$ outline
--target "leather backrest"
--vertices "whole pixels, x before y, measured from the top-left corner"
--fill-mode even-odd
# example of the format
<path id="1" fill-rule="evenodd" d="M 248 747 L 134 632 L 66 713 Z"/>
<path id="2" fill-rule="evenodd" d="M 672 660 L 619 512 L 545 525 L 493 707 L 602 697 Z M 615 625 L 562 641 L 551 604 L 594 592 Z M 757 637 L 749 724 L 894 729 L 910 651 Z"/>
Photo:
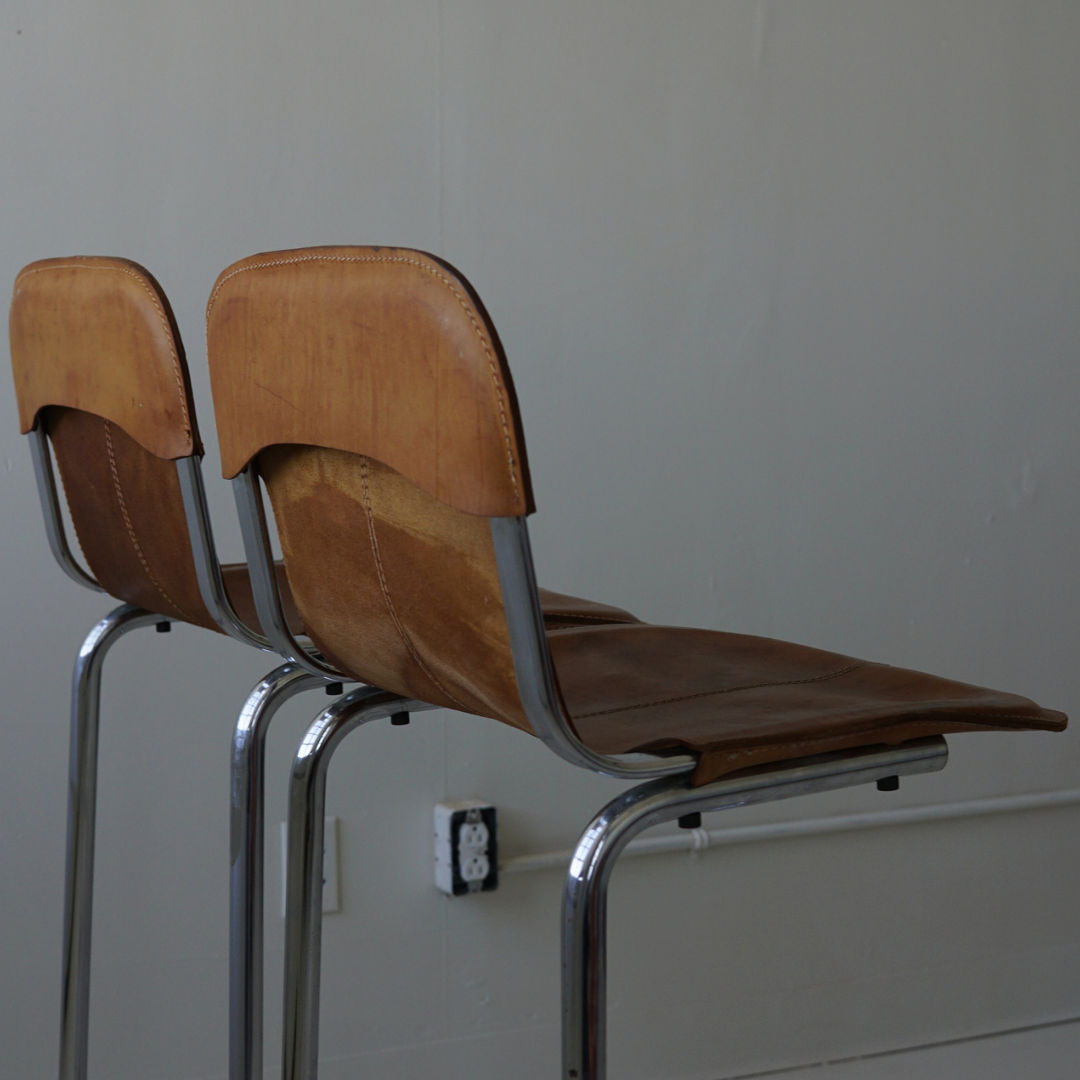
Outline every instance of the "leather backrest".
<path id="1" fill-rule="evenodd" d="M 217 630 L 201 599 L 176 469 L 172 463 L 149 452 L 112 421 L 94 414 L 59 406 L 47 406 L 39 418 L 50 438 L 78 541 L 92 574 L 111 596 L 162 615 Z"/>
<path id="2" fill-rule="evenodd" d="M 10 314 L 11 356 L 23 432 L 41 422 L 51 442 L 78 541 L 91 572 L 109 595 L 168 617 L 218 629 L 201 601 L 174 459 L 201 452 L 183 348 L 166 297 L 152 276 L 137 264 L 117 258 L 70 257 L 32 263 L 17 276 Z"/>
<path id="3" fill-rule="evenodd" d="M 9 319 L 11 354 L 22 432 L 30 432 L 43 406 L 64 406 L 101 416 L 123 430 L 149 453 L 168 460 L 201 452 L 183 349 L 168 302 L 153 277 L 139 265 L 119 258 L 69 257 L 34 262 L 16 277 Z"/>
<path id="4" fill-rule="evenodd" d="M 256 255 L 231 266 L 218 277 L 207 307 L 208 346 L 224 476 L 233 478 L 262 448 L 279 444 L 309 444 L 351 452 L 379 460 L 449 507 L 477 515 L 518 516 L 533 510 L 522 432 L 512 384 L 497 335 L 469 284 L 448 265 L 423 252 L 394 248 L 328 247 Z"/>
<path id="5" fill-rule="evenodd" d="M 495 331 L 463 277 L 430 255 L 402 249 L 324 248 L 255 256 L 222 273 L 208 304 L 208 348 L 224 472 L 232 476 L 254 458 L 271 501 L 294 599 L 309 636 L 333 663 L 355 677 L 395 692 L 528 728 L 519 699 L 488 517 L 522 515 L 532 508 L 522 435 L 510 378 Z"/>
<path id="6" fill-rule="evenodd" d="M 270 496 L 293 597 L 307 632 L 326 657 L 342 670 L 363 681 L 435 704 L 498 719 L 528 730 L 518 693 L 488 518 L 450 508 L 378 460 L 334 449 L 309 446 L 276 446 L 260 453 L 257 466 Z"/>

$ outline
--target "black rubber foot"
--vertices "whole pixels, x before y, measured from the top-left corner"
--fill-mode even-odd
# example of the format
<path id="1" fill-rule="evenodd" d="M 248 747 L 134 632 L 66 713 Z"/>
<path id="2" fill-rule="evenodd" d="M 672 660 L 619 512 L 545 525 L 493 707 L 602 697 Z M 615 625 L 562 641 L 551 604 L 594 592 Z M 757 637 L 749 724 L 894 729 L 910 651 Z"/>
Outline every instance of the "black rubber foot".
<path id="1" fill-rule="evenodd" d="M 898 775 L 882 778 L 877 781 L 877 787 L 879 791 L 889 792 L 898 790 L 900 785 L 900 779 Z"/>
<path id="2" fill-rule="evenodd" d="M 343 684 L 340 682 L 331 682 L 326 685 L 325 689 L 325 693 L 330 696 L 337 696 L 343 694 Z"/>
<path id="3" fill-rule="evenodd" d="M 168 621 L 157 622 L 155 626 L 156 632 L 161 633 L 169 633 L 171 630 L 171 623 Z"/>
<path id="4" fill-rule="evenodd" d="M 687 829 L 693 829 L 700 828 L 702 824 L 702 816 L 700 812 L 691 812 L 678 818 L 678 824 L 680 828 Z"/>
<path id="5" fill-rule="evenodd" d="M 410 714 L 406 711 L 391 714 L 390 718 L 392 726 L 404 726 L 410 724 Z"/>

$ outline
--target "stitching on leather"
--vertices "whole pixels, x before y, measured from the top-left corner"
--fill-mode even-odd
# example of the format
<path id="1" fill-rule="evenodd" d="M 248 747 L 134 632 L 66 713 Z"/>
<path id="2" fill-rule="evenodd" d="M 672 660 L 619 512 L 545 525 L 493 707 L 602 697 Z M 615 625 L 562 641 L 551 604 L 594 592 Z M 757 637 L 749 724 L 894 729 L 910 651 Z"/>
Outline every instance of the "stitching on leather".
<path id="1" fill-rule="evenodd" d="M 158 296 L 141 275 L 127 268 L 118 266 L 88 263 L 74 263 L 72 264 L 53 264 L 21 271 L 16 280 L 16 288 L 24 276 L 58 269 L 101 270 L 119 272 L 135 278 L 150 298 L 154 305 L 168 341 L 174 368 L 174 374 L 186 434 L 192 438 L 191 426 L 181 370 L 172 330 Z"/>
<path id="2" fill-rule="evenodd" d="M 361 476 L 365 514 L 367 521 L 370 540 L 380 586 L 384 600 L 398 633 L 414 661 L 435 686 L 462 710 L 467 712 L 472 711 L 461 702 L 444 686 L 430 669 L 414 645 L 400 621 L 391 598 L 383 566 L 375 528 L 375 523 L 371 503 L 368 479 L 367 458 L 361 455 Z"/>
<path id="3" fill-rule="evenodd" d="M 189 621 L 195 621 L 182 607 L 173 600 L 162 586 L 152 571 L 145 557 L 132 525 L 126 505 L 118 473 L 111 434 L 111 426 L 110 421 L 103 419 L 105 430 L 107 450 L 114 486 L 130 541 L 145 572 L 162 598 L 176 611 Z"/>
<path id="4" fill-rule="evenodd" d="M 509 473 L 515 502 L 521 502 L 503 392 L 495 359 L 480 325 L 475 317 L 468 301 L 455 286 L 452 280 L 433 267 L 420 260 L 399 256 L 350 256 L 308 255 L 247 265 L 232 271 L 219 280 L 208 302 L 206 316 L 208 326 L 212 309 L 219 293 L 227 281 L 240 274 L 254 270 L 317 261 L 352 263 L 396 263 L 414 266 L 432 275 L 445 285 L 468 316 L 487 359 L 498 403 L 505 444 Z"/>
<path id="5" fill-rule="evenodd" d="M 768 687 L 816 683 L 831 680 L 868 664 L 864 661 L 859 661 L 831 673 L 811 678 L 757 683 L 703 692 L 597 711 L 584 714 L 572 715 L 572 719 L 577 720 L 669 704 L 711 696 L 727 694 L 740 691 Z"/>

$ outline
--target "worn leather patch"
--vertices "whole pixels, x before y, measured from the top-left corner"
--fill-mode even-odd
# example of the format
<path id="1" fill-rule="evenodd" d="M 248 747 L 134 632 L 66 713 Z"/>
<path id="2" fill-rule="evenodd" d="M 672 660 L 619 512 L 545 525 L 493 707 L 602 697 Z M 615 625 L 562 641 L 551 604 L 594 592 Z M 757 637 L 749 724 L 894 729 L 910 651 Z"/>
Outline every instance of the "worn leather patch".
<path id="1" fill-rule="evenodd" d="M 269 494 L 297 607 L 313 641 L 331 661 L 358 679 L 404 695 L 528 728 L 519 701 L 488 519 L 450 508 L 374 459 L 338 450 L 307 446 L 272 447 L 259 456 L 259 470 Z"/>

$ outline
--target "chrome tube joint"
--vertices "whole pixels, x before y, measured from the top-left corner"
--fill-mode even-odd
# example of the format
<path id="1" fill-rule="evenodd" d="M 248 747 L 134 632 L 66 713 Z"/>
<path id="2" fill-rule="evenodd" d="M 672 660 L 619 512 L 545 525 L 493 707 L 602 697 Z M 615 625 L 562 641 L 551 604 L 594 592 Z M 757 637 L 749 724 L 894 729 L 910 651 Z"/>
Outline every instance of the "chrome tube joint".
<path id="1" fill-rule="evenodd" d="M 222 631 L 241 643 L 267 651 L 273 651 L 267 638 L 248 627 L 240 620 L 232 606 L 225 588 L 214 542 L 212 527 L 202 474 L 200 458 L 194 454 L 175 461 L 201 599 L 211 616 Z"/>
<path id="2" fill-rule="evenodd" d="M 257 614 L 271 647 L 282 656 L 311 674 L 337 681 L 351 681 L 348 676 L 338 671 L 296 640 L 286 620 L 279 590 L 260 484 L 254 463 L 250 463 L 232 482 Z"/>
<path id="3" fill-rule="evenodd" d="M 690 753 L 660 757 L 649 755 L 605 755 L 593 751 L 580 740 L 561 707 L 544 630 L 543 616 L 533 565 L 526 520 L 522 517 L 491 517 L 490 523 L 519 694 L 527 717 L 535 734 L 556 754 L 574 765 L 615 778 L 642 779 L 686 774 L 695 767 L 698 758 Z"/>

